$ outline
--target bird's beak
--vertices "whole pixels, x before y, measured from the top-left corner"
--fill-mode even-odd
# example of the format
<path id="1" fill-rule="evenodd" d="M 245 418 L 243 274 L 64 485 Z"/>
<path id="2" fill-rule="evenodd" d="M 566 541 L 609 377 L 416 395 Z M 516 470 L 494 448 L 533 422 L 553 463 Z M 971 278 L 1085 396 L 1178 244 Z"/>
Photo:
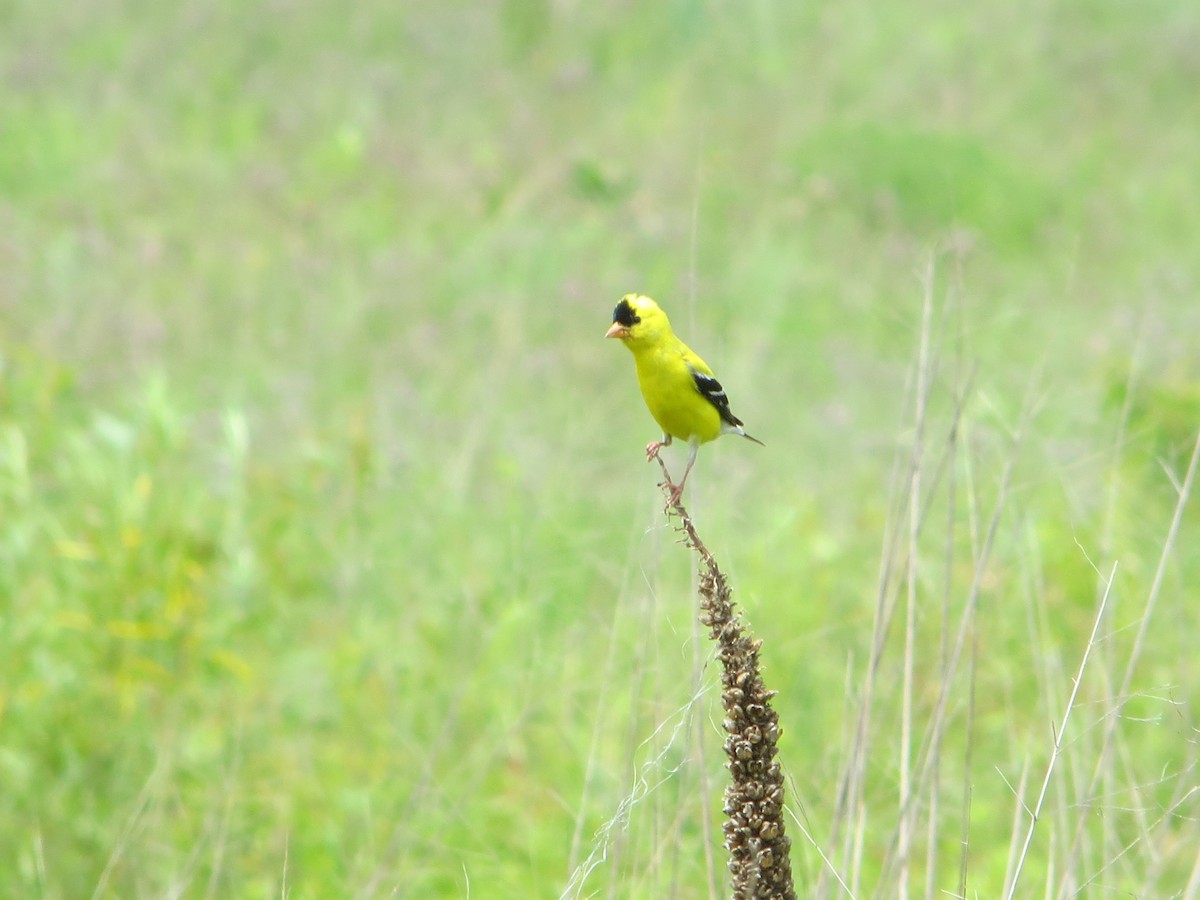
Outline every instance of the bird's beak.
<path id="1" fill-rule="evenodd" d="M 606 333 L 605 338 L 616 338 L 623 339 L 629 336 L 629 328 L 623 325 L 618 322 L 614 322 Z"/>

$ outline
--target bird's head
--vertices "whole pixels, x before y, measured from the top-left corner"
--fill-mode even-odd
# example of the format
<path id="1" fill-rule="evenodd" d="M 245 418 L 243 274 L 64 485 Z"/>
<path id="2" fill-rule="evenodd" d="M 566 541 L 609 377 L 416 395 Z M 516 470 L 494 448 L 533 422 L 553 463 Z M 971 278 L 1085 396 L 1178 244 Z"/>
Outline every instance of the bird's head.
<path id="1" fill-rule="evenodd" d="M 668 318 L 655 301 L 646 296 L 632 293 L 624 296 L 616 306 L 613 315 L 613 322 L 605 337 L 620 339 L 632 349 L 654 339 L 663 333 L 671 331 Z"/>

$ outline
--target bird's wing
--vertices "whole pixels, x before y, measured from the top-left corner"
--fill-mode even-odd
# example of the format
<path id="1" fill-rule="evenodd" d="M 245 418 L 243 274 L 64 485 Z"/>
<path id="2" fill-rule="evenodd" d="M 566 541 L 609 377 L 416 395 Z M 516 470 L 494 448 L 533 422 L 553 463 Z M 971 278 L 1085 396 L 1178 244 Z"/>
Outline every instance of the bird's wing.
<path id="1" fill-rule="evenodd" d="M 724 390 L 718 380 L 709 372 L 703 371 L 690 361 L 688 366 L 697 389 L 702 396 L 717 409 L 723 421 L 730 425 L 740 429 L 744 424 L 730 411 L 729 402 Z"/>

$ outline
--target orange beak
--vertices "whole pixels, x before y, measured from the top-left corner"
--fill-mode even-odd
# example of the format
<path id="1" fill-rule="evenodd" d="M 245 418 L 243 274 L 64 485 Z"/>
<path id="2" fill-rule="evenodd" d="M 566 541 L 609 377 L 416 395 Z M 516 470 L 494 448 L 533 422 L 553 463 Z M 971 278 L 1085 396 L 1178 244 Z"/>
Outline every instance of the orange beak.
<path id="1" fill-rule="evenodd" d="M 607 331 L 605 337 L 612 338 L 624 339 L 629 336 L 629 328 L 615 321 Z"/>

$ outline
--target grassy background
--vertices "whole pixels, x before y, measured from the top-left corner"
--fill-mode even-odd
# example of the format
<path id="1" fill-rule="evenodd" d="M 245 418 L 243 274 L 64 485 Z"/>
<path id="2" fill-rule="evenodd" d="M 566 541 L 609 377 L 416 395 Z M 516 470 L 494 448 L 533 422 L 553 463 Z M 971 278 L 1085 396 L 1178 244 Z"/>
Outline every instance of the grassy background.
<path id="1" fill-rule="evenodd" d="M 708 896 L 725 872 L 718 851 L 721 764 L 713 668 L 692 622 L 691 563 L 666 529 L 641 447 L 654 435 L 624 350 L 600 339 L 620 293 L 650 292 L 718 372 L 763 449 L 730 440 L 705 449 L 690 489 L 690 506 L 759 634 L 782 718 L 791 807 L 858 896 L 947 890 L 999 896 L 1030 807 L 1112 562 L 1118 574 L 1020 884 L 1106 896 L 1196 894 L 1196 514 L 1186 509 L 1152 606 L 1148 601 L 1200 415 L 1198 206 L 1200 12 L 1169 2 L 745 4 L 688 2 L 609 6 L 512 0 L 487 5 L 94 1 L 80 5 L 8 3 L 0 21 L 0 784 L 0 893 L 9 896 L 556 896 L 567 890 L 621 897 Z M 951 698 L 910 867 L 900 877 L 882 861 L 897 839 L 903 760 L 930 730 L 942 684 Z M 813 845 L 793 829 L 800 895 L 838 894 Z M 925 296 L 931 298 L 928 414 L 919 418 L 914 377 Z M 834 831 L 845 772 L 863 776 L 854 834 Z M 875 692 L 862 762 L 851 762 L 852 728 L 868 684 Z M 914 449 L 927 528 L 912 531 L 905 465 Z M 869 666 L 878 596 L 902 601 Z M 966 656 L 951 672 L 946 651 L 965 619 Z"/>

